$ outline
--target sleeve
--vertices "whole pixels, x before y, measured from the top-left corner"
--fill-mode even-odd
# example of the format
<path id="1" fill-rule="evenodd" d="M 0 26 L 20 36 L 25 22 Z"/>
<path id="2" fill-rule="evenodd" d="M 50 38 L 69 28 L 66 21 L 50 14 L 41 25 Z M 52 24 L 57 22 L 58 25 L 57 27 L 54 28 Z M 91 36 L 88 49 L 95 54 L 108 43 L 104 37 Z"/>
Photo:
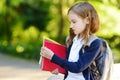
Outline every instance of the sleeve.
<path id="1" fill-rule="evenodd" d="M 95 59 L 99 53 L 100 51 L 101 44 L 100 40 L 96 39 L 96 40 L 92 42 L 90 46 L 86 49 L 84 53 L 81 52 L 83 51 L 80 51 L 80 55 L 81 53 L 82 55 L 79 56 L 79 60 L 76 62 L 70 62 L 66 59 L 62 59 L 54 54 L 54 55 L 51 60 L 51 62 L 55 63 L 59 65 L 65 69 L 69 71 L 74 73 L 78 73 L 84 71 Z"/>

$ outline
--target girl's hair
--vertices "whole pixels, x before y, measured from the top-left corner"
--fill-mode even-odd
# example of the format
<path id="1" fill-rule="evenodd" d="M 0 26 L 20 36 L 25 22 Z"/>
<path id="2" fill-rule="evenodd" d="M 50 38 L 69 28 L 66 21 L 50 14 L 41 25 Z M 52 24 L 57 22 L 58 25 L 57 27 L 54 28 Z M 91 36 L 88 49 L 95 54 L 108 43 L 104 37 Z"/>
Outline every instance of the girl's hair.
<path id="1" fill-rule="evenodd" d="M 83 32 L 81 36 L 85 39 L 85 43 L 89 42 L 88 41 L 89 35 L 92 34 L 93 34 L 98 31 L 99 27 L 99 18 L 97 13 L 95 9 L 90 3 L 86 2 L 82 2 L 78 3 L 74 5 L 68 10 L 68 15 L 70 11 L 74 12 L 75 13 L 79 16 L 83 18 L 84 20 L 84 18 L 88 18 L 89 22 L 90 23 L 86 25 L 86 28 Z M 71 28 L 70 29 L 70 34 L 68 35 L 70 35 L 68 39 L 67 40 L 67 44 L 71 45 L 69 44 L 71 44 L 73 39 L 75 36 L 75 35 Z"/>

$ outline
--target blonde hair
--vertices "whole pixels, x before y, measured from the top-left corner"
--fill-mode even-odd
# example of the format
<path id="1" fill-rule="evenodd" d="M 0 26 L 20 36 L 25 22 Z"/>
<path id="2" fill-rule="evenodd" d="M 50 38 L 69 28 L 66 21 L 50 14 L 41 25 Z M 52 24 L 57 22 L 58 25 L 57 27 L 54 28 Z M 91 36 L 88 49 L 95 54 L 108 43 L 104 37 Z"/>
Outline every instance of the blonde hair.
<path id="1" fill-rule="evenodd" d="M 86 29 L 83 31 L 82 36 L 85 40 L 85 43 L 89 42 L 88 41 L 89 35 L 92 34 L 96 33 L 98 30 L 100 26 L 99 25 L 99 18 L 97 13 L 95 9 L 90 3 L 86 2 L 82 2 L 78 3 L 74 5 L 68 10 L 68 15 L 70 11 L 74 12 L 75 13 L 79 16 L 83 18 L 83 19 L 87 17 L 89 21 L 89 24 L 86 25 Z M 75 35 L 71 28 L 70 29 L 69 34 L 70 32 L 69 37 L 67 41 L 67 44 L 71 45 L 69 44 L 71 44 L 73 39 Z"/>

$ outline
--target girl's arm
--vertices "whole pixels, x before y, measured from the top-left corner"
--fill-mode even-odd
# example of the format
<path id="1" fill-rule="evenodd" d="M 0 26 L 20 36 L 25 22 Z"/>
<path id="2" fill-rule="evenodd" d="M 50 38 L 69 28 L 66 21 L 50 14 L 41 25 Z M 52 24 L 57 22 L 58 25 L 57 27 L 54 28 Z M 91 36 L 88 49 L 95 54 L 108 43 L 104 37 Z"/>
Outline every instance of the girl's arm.
<path id="1" fill-rule="evenodd" d="M 81 72 L 87 68 L 95 59 L 100 52 L 101 42 L 100 40 L 96 39 L 96 40 L 92 42 L 90 46 L 86 49 L 84 53 L 81 52 L 83 51 L 80 51 L 80 55 L 81 53 L 82 55 L 79 56 L 79 60 L 76 62 L 70 62 L 66 59 L 62 59 L 54 54 L 51 60 L 51 62 L 55 63 L 59 65 L 67 70 L 71 72 L 77 73 Z"/>

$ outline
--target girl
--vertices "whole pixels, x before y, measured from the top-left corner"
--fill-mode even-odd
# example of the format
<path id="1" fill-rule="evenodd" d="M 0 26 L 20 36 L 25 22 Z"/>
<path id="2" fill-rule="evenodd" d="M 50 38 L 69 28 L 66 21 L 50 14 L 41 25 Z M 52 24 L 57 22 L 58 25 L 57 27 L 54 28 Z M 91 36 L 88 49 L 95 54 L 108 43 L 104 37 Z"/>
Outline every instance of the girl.
<path id="1" fill-rule="evenodd" d="M 82 2 L 74 5 L 69 9 L 68 14 L 68 19 L 70 22 L 70 34 L 68 38 L 67 37 L 67 42 L 66 42 L 68 47 L 67 52 L 67 57 L 66 59 L 62 59 L 56 55 L 50 50 L 48 48 L 44 47 L 41 48 L 41 53 L 40 51 L 41 56 L 45 57 L 51 60 L 51 62 L 55 63 L 59 65 L 65 69 L 66 69 L 67 73 L 65 76 L 65 80 L 97 80 L 94 77 L 92 72 L 91 71 L 90 64 L 94 62 L 96 59 L 99 62 L 100 59 L 98 59 L 102 56 L 101 49 L 101 40 L 100 40 L 93 34 L 96 33 L 98 31 L 99 27 L 99 20 L 98 15 L 96 11 L 92 5 L 90 3 L 86 2 Z M 98 80 L 100 80 L 101 77 L 100 76 Z M 102 71 L 101 74 L 99 71 L 100 75 L 102 75 Z"/>

